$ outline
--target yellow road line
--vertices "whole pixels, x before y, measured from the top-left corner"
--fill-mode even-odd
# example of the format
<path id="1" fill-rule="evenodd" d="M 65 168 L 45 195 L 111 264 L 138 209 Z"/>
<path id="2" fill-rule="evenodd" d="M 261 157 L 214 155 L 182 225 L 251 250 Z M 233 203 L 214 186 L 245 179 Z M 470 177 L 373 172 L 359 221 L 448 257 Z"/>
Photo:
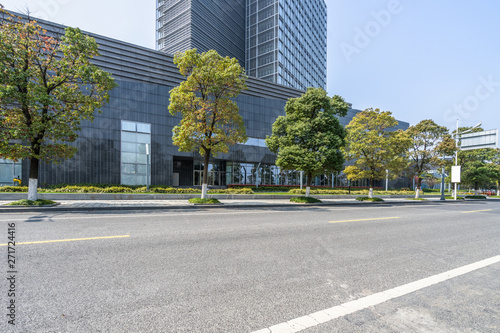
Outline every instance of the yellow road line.
<path id="1" fill-rule="evenodd" d="M 50 243 L 65 242 L 81 241 L 92 240 L 106 239 L 125 238 L 130 237 L 130 235 L 123 235 L 121 236 L 114 236 L 102 237 L 84 238 L 68 239 L 52 240 L 44 241 L 24 242 L 16 242 L 16 245 L 38 244 Z M 0 246 L 6 246 L 9 244 L 0 244 Z"/>
<path id="2" fill-rule="evenodd" d="M 488 209 L 484 210 L 480 210 L 470 211 L 464 211 L 460 213 L 468 213 L 483 212 L 492 211 L 492 209 Z"/>
<path id="3" fill-rule="evenodd" d="M 365 221 L 382 220 L 398 219 L 401 217 L 385 217 L 383 218 L 379 218 L 361 219 L 349 220 L 333 221 L 328 222 L 330 223 L 337 223 L 352 222 Z"/>

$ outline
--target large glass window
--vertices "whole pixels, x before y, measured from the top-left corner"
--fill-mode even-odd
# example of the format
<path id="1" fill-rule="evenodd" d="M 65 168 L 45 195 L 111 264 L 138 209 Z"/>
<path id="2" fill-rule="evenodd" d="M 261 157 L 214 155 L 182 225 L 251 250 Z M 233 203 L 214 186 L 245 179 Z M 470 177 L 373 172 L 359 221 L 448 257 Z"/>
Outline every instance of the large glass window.
<path id="1" fill-rule="evenodd" d="M 226 185 L 226 167 L 225 162 L 215 162 L 209 163 L 208 180 L 208 185 L 215 186 L 222 186 Z M 201 186 L 202 184 L 203 178 L 204 162 L 200 161 L 194 161 L 194 186 Z"/>
<path id="2" fill-rule="evenodd" d="M 151 124 L 126 121 L 122 121 L 121 142 L 121 184 L 126 185 L 146 185 L 148 171 L 147 146 L 149 147 L 149 154 L 151 154 Z M 151 183 L 151 174 L 149 171 L 149 183 Z"/>

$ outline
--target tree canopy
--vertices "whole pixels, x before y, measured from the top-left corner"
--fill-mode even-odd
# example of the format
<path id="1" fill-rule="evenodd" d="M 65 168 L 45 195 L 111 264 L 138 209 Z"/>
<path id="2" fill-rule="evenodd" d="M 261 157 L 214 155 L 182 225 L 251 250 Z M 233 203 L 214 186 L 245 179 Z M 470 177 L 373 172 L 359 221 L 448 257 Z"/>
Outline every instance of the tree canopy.
<path id="1" fill-rule="evenodd" d="M 326 92 L 320 88 L 309 88 L 301 97 L 289 99 L 285 107 L 285 116 L 278 117 L 272 126 L 272 135 L 266 137 L 266 144 L 272 152 L 277 153 L 276 165 L 285 170 L 303 170 L 307 176 L 307 187 L 310 188 L 313 177 L 322 174 L 328 174 L 342 169 L 344 161 L 341 149 L 344 145 L 346 133 L 344 128 L 339 122 L 338 116 L 345 116 L 349 108 L 348 104 L 340 96 L 328 97 Z"/>
<path id="2" fill-rule="evenodd" d="M 178 146 L 180 151 L 190 152 L 196 150 L 204 157 L 203 188 L 202 198 L 205 198 L 208 180 L 208 168 L 210 156 L 228 152 L 229 145 L 247 142 L 246 130 L 237 105 L 233 99 L 244 89 L 246 89 L 244 70 L 235 58 L 223 57 L 213 50 L 199 54 L 195 48 L 181 53 L 177 53 L 174 57 L 174 62 L 186 80 L 170 91 L 170 97 L 169 112 L 173 115 L 181 112 L 182 118 L 179 125 L 174 127 L 173 134 L 173 143 Z"/>
<path id="3" fill-rule="evenodd" d="M 458 163 L 462 168 L 462 175 L 461 180 L 462 185 L 473 187 L 477 192 L 480 187 L 491 186 L 498 186 L 498 182 L 500 179 L 500 171 L 499 158 L 500 154 L 498 149 L 486 148 L 481 149 L 467 150 L 460 150 L 458 153 Z"/>
<path id="4" fill-rule="evenodd" d="M 408 128 L 406 132 L 411 140 L 408 156 L 410 160 L 409 168 L 410 174 L 417 177 L 417 187 L 416 196 L 418 199 L 421 186 L 422 180 L 425 173 L 442 164 L 444 155 L 452 155 L 454 146 L 454 141 L 449 134 L 449 131 L 446 127 L 437 125 L 433 120 L 428 119 L 422 121 L 415 125 Z"/>
<path id="5" fill-rule="evenodd" d="M 36 199 L 39 160 L 56 162 L 73 156 L 77 149 L 67 143 L 76 141 L 82 120 L 93 120 L 95 110 L 103 106 L 109 99 L 109 91 L 116 85 L 110 75 L 91 63 L 91 59 L 99 54 L 97 45 L 94 39 L 82 34 L 80 30 L 75 28 L 66 28 L 64 35 L 49 33 L 38 25 L 33 19 L 17 17 L 0 8 L 0 157 L 16 160 L 30 158 L 30 189 L 29 200 Z"/>
<path id="6" fill-rule="evenodd" d="M 375 180 L 380 180 L 386 178 L 386 170 L 389 170 L 389 177 L 396 178 L 407 166 L 406 154 L 411 142 L 409 137 L 403 130 L 394 130 L 398 124 L 397 120 L 393 117 L 391 112 L 370 108 L 357 114 L 346 127 L 347 131 L 347 144 L 345 148 L 346 158 L 352 162 L 352 165 L 346 167 L 344 172 L 350 180 L 369 179 L 370 183 L 370 197 L 372 194 Z"/>

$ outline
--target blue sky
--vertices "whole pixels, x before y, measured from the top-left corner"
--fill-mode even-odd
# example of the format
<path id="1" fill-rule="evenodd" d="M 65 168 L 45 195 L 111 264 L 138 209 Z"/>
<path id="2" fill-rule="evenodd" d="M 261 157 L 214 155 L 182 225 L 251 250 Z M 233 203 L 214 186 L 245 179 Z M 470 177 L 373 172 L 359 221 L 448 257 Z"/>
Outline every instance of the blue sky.
<path id="1" fill-rule="evenodd" d="M 484 129 L 500 128 L 500 1 L 488 0 L 467 1 L 462 0 L 328 0 L 328 66 L 327 89 L 330 95 L 340 94 L 357 109 L 372 107 L 393 112 L 396 118 L 415 124 L 424 119 L 432 119 L 442 125 L 454 128 L 458 118 L 461 126 L 473 126 L 482 120 Z M 36 16 L 67 25 L 79 27 L 84 30 L 148 47 L 154 49 L 155 37 L 155 0 L 143 1 L 137 6 L 138 1 L 54 0 L 0 0 L 7 9 L 22 11 L 27 6 Z"/>

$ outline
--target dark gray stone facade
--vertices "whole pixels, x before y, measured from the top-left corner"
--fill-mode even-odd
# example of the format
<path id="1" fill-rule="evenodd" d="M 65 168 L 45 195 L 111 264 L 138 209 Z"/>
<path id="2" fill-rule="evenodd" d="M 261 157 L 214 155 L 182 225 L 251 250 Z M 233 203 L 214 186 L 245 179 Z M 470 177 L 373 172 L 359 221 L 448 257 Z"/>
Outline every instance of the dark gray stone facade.
<path id="1" fill-rule="evenodd" d="M 111 93 L 110 102 L 103 107 L 100 113 L 96 112 L 94 122 L 83 122 L 79 138 L 72 144 L 79 149 L 75 156 L 58 164 L 41 163 L 40 167 L 39 184 L 85 183 L 120 184 L 122 172 L 122 121 L 126 121 L 151 124 L 151 170 L 150 177 L 152 185 L 187 186 L 196 185 L 196 166 L 202 159 L 198 152 L 190 153 L 181 153 L 172 143 L 172 129 L 180 122 L 180 116 L 173 116 L 168 112 L 169 98 L 169 91 L 183 80 L 170 55 L 138 46 L 93 34 L 87 33 L 99 43 L 101 56 L 94 59 L 94 63 L 112 74 L 118 86 Z M 272 125 L 277 117 L 284 114 L 284 109 L 287 99 L 302 95 L 302 91 L 250 77 L 247 82 L 248 89 L 242 92 L 236 99 L 247 130 L 247 136 L 258 144 L 243 144 L 232 146 L 228 153 L 214 157 L 213 162 L 221 176 L 215 185 L 226 185 L 225 173 L 226 165 L 233 170 L 238 167 L 247 168 L 245 182 L 249 183 L 254 180 L 248 165 L 253 165 L 267 168 L 274 163 L 275 157 L 262 143 L 262 139 L 271 134 Z M 48 22 L 39 22 L 51 33 L 63 33 L 64 26 Z M 29 161 L 23 161 L 22 179 L 26 184 L 29 174 Z M 359 110 L 351 110 L 348 116 L 340 120 L 346 125 Z M 399 123 L 403 128 L 408 127 L 408 123 Z"/>

